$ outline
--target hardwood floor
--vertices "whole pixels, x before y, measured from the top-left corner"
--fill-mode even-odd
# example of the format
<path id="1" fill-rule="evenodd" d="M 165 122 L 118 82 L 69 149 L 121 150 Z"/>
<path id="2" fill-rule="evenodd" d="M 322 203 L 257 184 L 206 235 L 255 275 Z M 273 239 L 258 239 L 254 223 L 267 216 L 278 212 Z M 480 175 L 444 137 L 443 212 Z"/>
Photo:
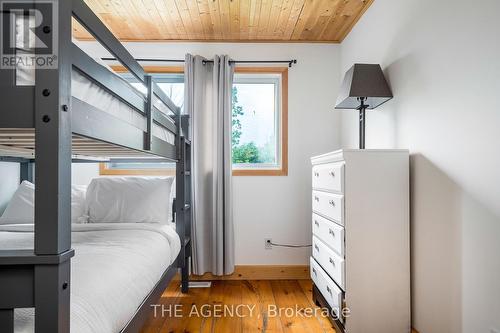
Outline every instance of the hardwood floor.
<path id="1" fill-rule="evenodd" d="M 212 288 L 191 288 L 188 296 L 180 293 L 178 281 L 173 281 L 165 291 L 147 322 L 143 328 L 142 333 L 195 333 L 199 332 L 220 333 L 254 332 L 267 333 L 299 333 L 314 332 L 335 333 L 328 319 L 322 316 L 320 311 L 313 312 L 317 309 L 312 300 L 312 282 L 308 280 L 274 280 L 228 281 L 212 281 Z M 278 309 L 282 309 L 280 314 Z"/>

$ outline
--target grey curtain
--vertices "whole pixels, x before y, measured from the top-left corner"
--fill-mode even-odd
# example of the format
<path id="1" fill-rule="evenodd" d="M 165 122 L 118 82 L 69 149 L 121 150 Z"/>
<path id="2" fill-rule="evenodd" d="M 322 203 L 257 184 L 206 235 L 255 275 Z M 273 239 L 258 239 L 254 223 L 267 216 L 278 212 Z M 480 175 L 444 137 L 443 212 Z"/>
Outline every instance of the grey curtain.
<path id="1" fill-rule="evenodd" d="M 193 184 L 192 199 L 193 220 L 192 227 L 192 265 L 193 273 L 199 275 L 209 272 L 215 275 L 231 274 L 234 270 L 234 238 L 232 204 L 231 153 L 231 95 L 234 70 L 230 63 L 228 56 L 215 56 L 213 62 L 204 62 L 204 58 L 187 54 L 185 60 L 185 112 L 191 116 L 190 136 L 193 144 L 192 153 L 192 180 Z"/>

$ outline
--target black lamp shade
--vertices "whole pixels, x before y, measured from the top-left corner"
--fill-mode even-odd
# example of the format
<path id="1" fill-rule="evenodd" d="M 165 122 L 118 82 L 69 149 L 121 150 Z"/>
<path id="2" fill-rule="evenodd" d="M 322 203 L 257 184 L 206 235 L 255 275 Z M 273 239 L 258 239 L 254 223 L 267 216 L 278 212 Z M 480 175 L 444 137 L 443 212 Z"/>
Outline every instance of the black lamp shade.
<path id="1" fill-rule="evenodd" d="M 366 109 L 373 109 L 394 97 L 389 87 L 379 64 L 355 64 L 346 72 L 335 107 L 337 109 L 358 109 L 361 103 L 360 102 L 359 97 L 365 97 L 364 104 L 366 105 Z"/>

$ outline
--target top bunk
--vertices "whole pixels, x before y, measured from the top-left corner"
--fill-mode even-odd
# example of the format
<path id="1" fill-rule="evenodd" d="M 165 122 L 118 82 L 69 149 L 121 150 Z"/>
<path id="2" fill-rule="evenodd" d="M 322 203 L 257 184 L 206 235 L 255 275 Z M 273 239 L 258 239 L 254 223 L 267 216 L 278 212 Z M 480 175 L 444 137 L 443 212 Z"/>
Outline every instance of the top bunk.
<path id="1" fill-rule="evenodd" d="M 66 136 L 71 143 L 72 160 L 88 160 L 103 161 L 111 159 L 146 159 L 174 161 L 178 159 L 176 146 L 181 136 L 187 132 L 187 118 L 181 115 L 181 111 L 147 73 L 82 0 L 60 1 L 56 13 L 58 18 L 51 23 L 57 27 L 46 29 L 42 22 L 40 33 L 54 34 L 53 40 L 57 48 L 57 66 L 52 69 L 19 65 L 12 68 L 0 68 L 0 94 L 2 102 L 0 118 L 0 159 L 35 159 L 37 149 L 49 142 L 38 142 L 42 132 L 53 130 L 55 136 Z M 113 71 L 99 60 L 95 60 L 71 41 L 72 18 L 88 30 L 101 45 L 115 57 L 144 88 L 142 92 Z M 17 45 L 19 38 L 17 38 L 15 56 L 38 55 L 38 51 L 30 51 Z M 45 7 L 38 7 L 44 18 L 55 12 Z M 57 97 L 60 103 L 46 102 Z M 23 29 L 16 28 L 16 37 Z M 59 105 L 61 110 L 54 110 L 54 105 Z M 3 19 L 9 13 L 3 11 Z M 69 128 L 68 133 L 60 133 Z"/>

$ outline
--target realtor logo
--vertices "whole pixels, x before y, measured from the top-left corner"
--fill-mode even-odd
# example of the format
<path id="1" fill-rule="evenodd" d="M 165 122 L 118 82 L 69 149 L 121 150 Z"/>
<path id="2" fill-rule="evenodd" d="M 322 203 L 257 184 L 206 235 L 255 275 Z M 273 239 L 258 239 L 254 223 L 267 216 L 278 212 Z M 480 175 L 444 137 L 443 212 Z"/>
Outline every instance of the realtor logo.
<path id="1" fill-rule="evenodd" d="M 42 68 L 49 69 L 57 68 L 57 38 L 58 24 L 57 5 L 56 0 L 29 0 L 25 1 L 5 0 L 0 0 L 0 10 L 1 14 L 0 21 L 1 32 L 0 37 L 0 68 L 7 69 L 17 68 L 26 69 L 38 69 Z"/>

